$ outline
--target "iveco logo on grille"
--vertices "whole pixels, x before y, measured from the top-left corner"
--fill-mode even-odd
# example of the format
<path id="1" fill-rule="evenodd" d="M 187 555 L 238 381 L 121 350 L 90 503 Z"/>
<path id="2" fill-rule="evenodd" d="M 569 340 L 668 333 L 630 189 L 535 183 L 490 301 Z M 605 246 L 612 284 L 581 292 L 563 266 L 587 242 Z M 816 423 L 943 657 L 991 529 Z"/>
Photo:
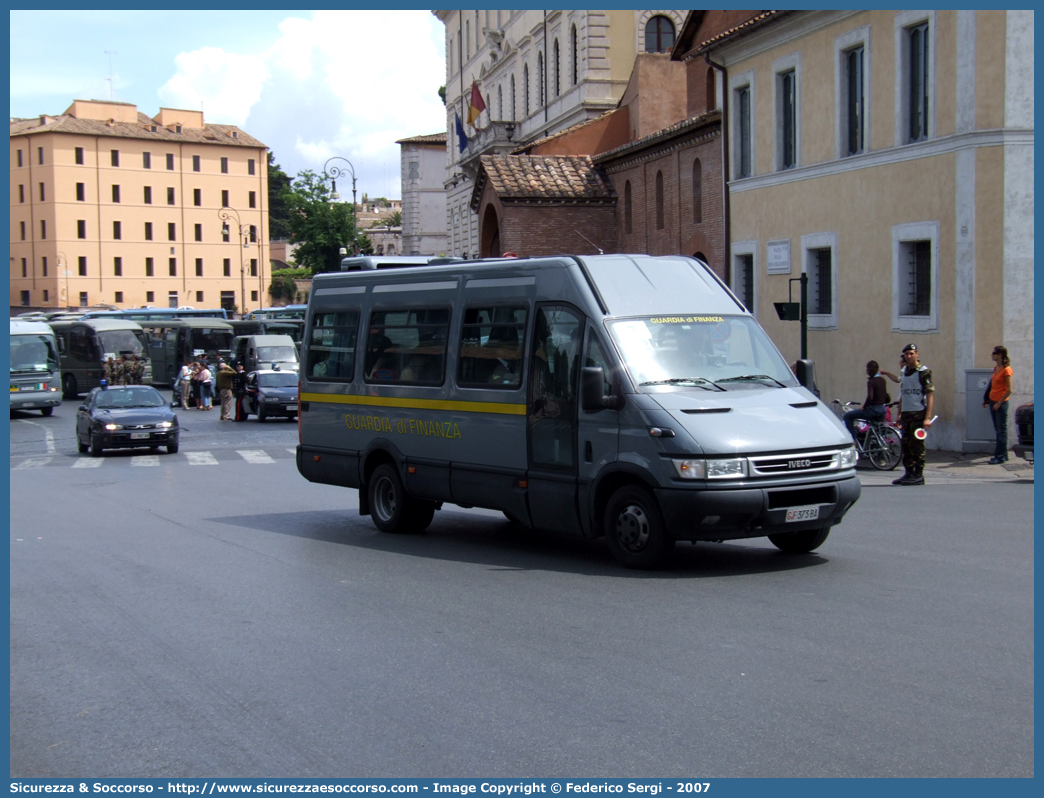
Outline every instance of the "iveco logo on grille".
<path id="1" fill-rule="evenodd" d="M 812 464 L 810 459 L 803 459 L 801 460 L 792 460 L 788 461 L 788 469 L 790 470 L 810 468 Z"/>

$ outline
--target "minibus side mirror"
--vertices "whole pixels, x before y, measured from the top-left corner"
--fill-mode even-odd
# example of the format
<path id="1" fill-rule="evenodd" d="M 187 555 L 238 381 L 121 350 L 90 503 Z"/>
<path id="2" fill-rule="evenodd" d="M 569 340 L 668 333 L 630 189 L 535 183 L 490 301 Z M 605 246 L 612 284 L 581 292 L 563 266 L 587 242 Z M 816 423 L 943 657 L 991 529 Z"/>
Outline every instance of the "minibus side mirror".
<path id="1" fill-rule="evenodd" d="M 798 359 L 796 363 L 795 373 L 800 384 L 809 390 L 818 397 L 820 393 L 816 384 L 814 361 L 807 359 Z"/>
<path id="2" fill-rule="evenodd" d="M 620 409 L 623 405 L 622 397 L 615 395 L 606 395 L 604 391 L 605 380 L 604 371 L 601 367 L 583 367 L 581 375 L 581 407 L 586 412 L 595 412 L 605 409 Z"/>

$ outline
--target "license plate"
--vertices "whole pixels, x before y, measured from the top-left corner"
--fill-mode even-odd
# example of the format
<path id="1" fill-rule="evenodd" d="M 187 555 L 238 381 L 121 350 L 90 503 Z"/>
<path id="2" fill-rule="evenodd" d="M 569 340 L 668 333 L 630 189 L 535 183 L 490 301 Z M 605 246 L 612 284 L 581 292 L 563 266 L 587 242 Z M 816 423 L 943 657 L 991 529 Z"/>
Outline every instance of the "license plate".
<path id="1" fill-rule="evenodd" d="M 287 411 L 294 411 L 298 410 L 297 405 L 288 405 L 287 407 Z"/>
<path id="2" fill-rule="evenodd" d="M 787 509 L 786 516 L 786 522 L 796 522 L 819 519 L 819 506 L 808 506 L 806 507 L 797 507 Z"/>
<path id="3" fill-rule="evenodd" d="M 133 440 L 141 440 L 150 438 L 151 433 L 147 432 L 132 432 L 129 437 Z"/>

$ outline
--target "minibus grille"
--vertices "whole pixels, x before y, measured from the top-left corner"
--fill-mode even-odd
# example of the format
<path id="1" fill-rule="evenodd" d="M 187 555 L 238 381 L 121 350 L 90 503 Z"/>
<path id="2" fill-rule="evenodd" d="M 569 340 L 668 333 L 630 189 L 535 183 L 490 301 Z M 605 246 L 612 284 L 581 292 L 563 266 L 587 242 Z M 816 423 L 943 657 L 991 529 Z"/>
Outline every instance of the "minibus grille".
<path id="1" fill-rule="evenodd" d="M 788 454 L 749 458 L 752 475 L 761 476 L 776 476 L 797 473 L 805 473 L 835 470 L 839 467 L 839 453 L 835 451 L 820 451 L 820 452 Z"/>

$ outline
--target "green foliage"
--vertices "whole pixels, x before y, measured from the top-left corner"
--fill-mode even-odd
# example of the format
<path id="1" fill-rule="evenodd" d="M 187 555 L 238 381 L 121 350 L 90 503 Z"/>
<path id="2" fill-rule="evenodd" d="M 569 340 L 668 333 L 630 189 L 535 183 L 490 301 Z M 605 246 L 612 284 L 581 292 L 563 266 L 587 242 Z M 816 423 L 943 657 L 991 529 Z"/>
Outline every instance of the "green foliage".
<path id="1" fill-rule="evenodd" d="M 291 186 L 284 194 L 289 212 L 289 222 L 290 242 L 301 245 L 295 250 L 294 260 L 300 266 L 311 270 L 313 274 L 339 270 L 341 257 L 339 251 L 343 246 L 350 252 L 354 229 L 354 222 L 350 203 L 334 202 L 331 197 L 332 191 L 327 176 L 306 170 L 298 174 Z"/>
<path id="2" fill-rule="evenodd" d="M 272 271 L 272 277 L 288 277 L 301 280 L 310 279 L 313 275 L 311 269 L 305 268 L 288 268 L 284 269 L 277 269 Z"/>
<path id="3" fill-rule="evenodd" d="M 438 94 L 444 106 L 446 105 L 447 99 L 447 90 L 445 85 L 439 87 Z"/>
<path id="4" fill-rule="evenodd" d="M 291 181 L 275 160 L 274 154 L 269 149 L 268 154 L 268 198 L 269 220 L 269 236 L 274 239 L 286 239 L 290 235 L 288 210 L 284 193 L 290 189 Z"/>
<path id="5" fill-rule="evenodd" d="M 291 302 L 297 297 L 297 288 L 292 277 L 286 276 L 274 276 L 268 290 L 269 294 L 273 300 L 285 299 Z"/>

